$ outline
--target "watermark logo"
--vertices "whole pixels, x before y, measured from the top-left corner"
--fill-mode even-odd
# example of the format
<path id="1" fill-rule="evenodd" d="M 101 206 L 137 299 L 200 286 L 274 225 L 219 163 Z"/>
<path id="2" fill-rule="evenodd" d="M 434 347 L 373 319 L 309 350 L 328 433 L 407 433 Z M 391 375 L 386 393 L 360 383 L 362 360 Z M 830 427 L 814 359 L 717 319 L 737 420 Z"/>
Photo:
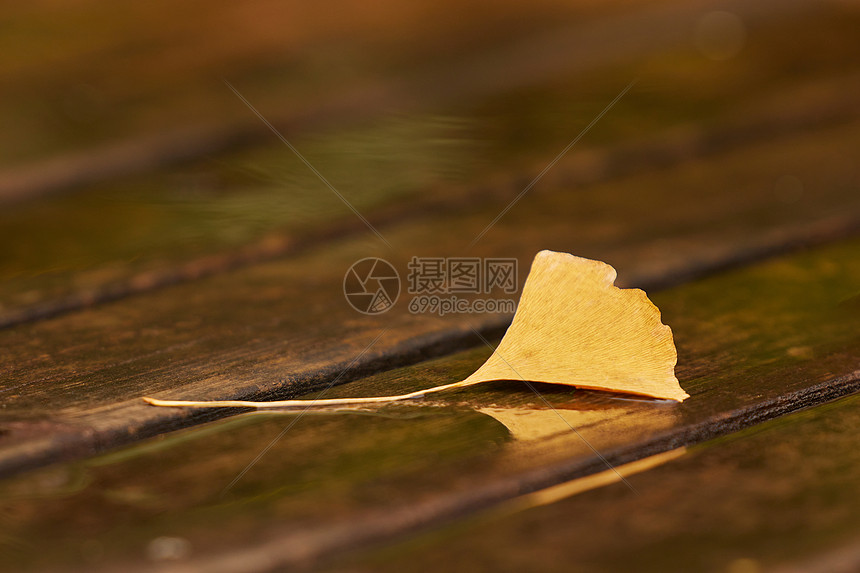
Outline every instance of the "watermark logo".
<path id="1" fill-rule="evenodd" d="M 517 291 L 517 259 L 507 258 L 457 258 L 413 257 L 409 263 L 408 290 L 410 294 L 472 294 L 489 293 L 498 288 L 508 295 Z"/>
<path id="2" fill-rule="evenodd" d="M 371 315 L 381 314 L 389 310 L 396 302 L 399 297 L 401 285 L 399 275 L 394 267 L 387 261 L 380 258 L 370 257 L 358 261 L 349 268 L 345 276 L 343 285 L 345 297 L 351 306 L 360 313 Z"/>
<path id="3" fill-rule="evenodd" d="M 409 312 L 413 314 L 429 313 L 441 316 L 457 313 L 513 313 L 516 309 L 516 302 L 513 296 L 497 298 L 483 298 L 468 295 L 500 294 L 514 295 L 518 290 L 517 259 L 509 258 L 446 257 L 413 257 L 408 264 L 407 292 L 413 296 L 408 305 Z M 395 268 L 385 260 L 377 258 L 365 258 L 352 265 L 344 277 L 344 293 L 351 306 L 363 314 L 381 314 L 390 309 L 396 302 L 400 293 L 400 278 Z"/>

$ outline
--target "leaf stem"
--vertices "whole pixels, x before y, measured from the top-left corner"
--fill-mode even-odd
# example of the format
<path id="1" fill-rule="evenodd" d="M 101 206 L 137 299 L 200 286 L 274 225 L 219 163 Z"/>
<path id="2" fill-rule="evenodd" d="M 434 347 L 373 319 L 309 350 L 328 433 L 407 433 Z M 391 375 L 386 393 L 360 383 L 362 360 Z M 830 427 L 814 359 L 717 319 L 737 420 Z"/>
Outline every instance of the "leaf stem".
<path id="1" fill-rule="evenodd" d="M 205 401 L 163 400 L 143 396 L 144 401 L 153 406 L 174 407 L 247 407 L 261 409 L 277 408 L 281 409 L 307 407 L 389 403 L 423 397 L 424 395 L 450 389 L 472 385 L 480 381 L 473 382 L 462 381 L 417 391 L 401 395 L 358 398 L 345 398 L 302 400 L 260 401 L 227 400 Z"/>

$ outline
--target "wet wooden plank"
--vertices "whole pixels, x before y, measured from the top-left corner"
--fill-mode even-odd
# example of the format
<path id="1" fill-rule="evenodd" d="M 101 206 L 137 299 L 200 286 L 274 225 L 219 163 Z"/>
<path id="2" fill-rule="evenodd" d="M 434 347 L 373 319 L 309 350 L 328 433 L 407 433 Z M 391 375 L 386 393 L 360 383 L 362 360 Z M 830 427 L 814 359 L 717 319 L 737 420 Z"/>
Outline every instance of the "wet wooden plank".
<path id="1" fill-rule="evenodd" d="M 270 173 L 270 186 L 257 188 L 259 182 L 239 172 L 267 174 L 265 166 L 285 152 L 279 147 L 221 158 L 223 165 L 196 166 L 96 188 L 89 192 L 5 212 L 0 230 L 9 246 L 0 262 L 2 306 L 0 310 L 0 327 L 6 327 L 300 252 L 334 238 L 364 234 L 368 230 L 331 194 L 321 189 L 309 171 L 302 178 L 288 169 L 279 175 Z M 510 200 L 523 184 L 523 173 L 494 173 L 489 183 L 442 181 L 433 184 L 433 176 L 410 181 L 408 176 L 390 178 L 389 173 L 439 174 L 461 168 L 462 163 L 483 163 L 466 150 L 465 125 L 456 121 L 423 121 L 415 117 L 409 129 L 404 121 L 351 135 L 357 145 L 385 136 L 387 161 L 377 166 L 370 156 L 323 164 L 330 177 L 349 173 L 350 190 L 367 189 L 373 192 L 349 193 L 353 203 L 380 228 L 437 213 L 472 207 L 480 202 Z M 852 81 L 839 85 L 817 84 L 762 100 L 745 117 L 733 112 L 727 126 L 673 129 L 654 139 L 602 149 L 582 149 L 553 168 L 541 186 L 577 188 L 710 156 L 851 120 L 860 83 Z M 827 164 L 838 186 L 851 180 L 851 153 L 841 150 Z M 434 146 L 413 143 L 425 137 L 457 143 Z M 416 189 L 433 186 L 433 193 L 416 197 Z M 794 108 L 797 100 L 817 102 L 811 107 Z M 341 146 L 348 134 L 330 139 Z M 288 193 L 278 182 L 296 184 Z M 387 180 L 384 186 L 374 184 L 378 177 Z M 536 164 L 528 172 L 538 173 L 542 167 Z"/>
<path id="2" fill-rule="evenodd" d="M 176 564 L 178 569 L 228 570 L 241 564 L 248 571 L 304 563 L 470 513 L 528 492 L 607 469 L 592 447 L 614 465 L 725 434 L 860 389 L 860 343 L 856 331 L 860 282 L 860 241 L 855 240 L 728 272 L 653 295 L 675 335 L 679 350 L 678 378 L 692 397 L 683 403 L 662 403 L 540 386 L 555 412 L 516 382 L 466 389 L 412 405 L 394 405 L 378 410 L 297 415 L 272 413 L 245 415 L 160 437 L 108 455 L 31 472 L 0 482 L 0 498 L 8 516 L 3 537 L 14 551 L 8 567 L 145 567 L 146 559 L 163 559 L 162 536 L 177 537 L 191 552 Z M 451 356 L 378 374 L 330 390 L 328 397 L 384 394 L 432 386 L 470 373 L 490 352 L 480 347 Z M 835 459 L 816 444 L 822 460 Z M 671 500 L 672 491 L 663 488 L 657 494 Z M 692 476 L 693 488 L 703 480 Z M 584 515 L 601 513 L 597 506 Z M 133 421 L 134 410 L 124 412 Z"/>
<path id="3" fill-rule="evenodd" d="M 503 517 L 492 513 L 421 537 L 330 565 L 321 570 L 342 571 L 402 571 L 404 567 L 420 571 L 470 571 L 481 569 L 500 571 L 557 571 L 563 569 L 592 572 L 628 570 L 651 571 L 854 571 L 860 564 L 856 544 L 860 536 L 858 482 L 860 467 L 856 438 L 860 425 L 860 397 L 854 396 L 702 444 L 668 464 L 628 478 L 638 495 L 620 483 Z"/>
<path id="4" fill-rule="evenodd" d="M 77 456 L 172 427 L 200 420 L 184 412 L 147 408 L 137 398 L 154 394 L 172 398 L 227 399 L 288 397 L 322 387 L 336 378 L 342 383 L 375 369 L 394 367 L 477 343 L 470 328 L 498 335 L 511 317 L 502 315 L 413 315 L 408 310 L 408 296 L 388 314 L 362 317 L 350 308 L 342 296 L 342 280 L 348 266 L 363 257 L 377 255 L 391 260 L 404 278 L 411 256 L 461 256 L 469 243 L 503 206 L 495 204 L 469 208 L 456 216 L 441 214 L 385 230 L 396 251 L 380 251 L 376 239 L 338 241 L 304 255 L 182 285 L 49 320 L 0 332 L 4 418 L 19 420 L 25 441 L 10 432 L 0 455 L 5 472 L 61 456 Z M 519 260 L 522 280 L 534 253 L 545 247 L 609 261 L 619 270 L 622 285 L 663 286 L 722 267 L 850 231 L 860 198 L 855 183 L 833 168 L 832 145 L 854 150 L 860 130 L 854 125 L 724 154 L 702 164 L 693 163 L 570 192 L 559 183 L 522 201 L 469 252 L 473 256 L 515 257 Z M 806 186 L 801 197 L 789 203 L 773 192 L 774 180 L 786 173 L 785 162 Z M 28 429 L 27 423 L 46 419 L 58 425 L 42 432 Z M 754 167 L 746 160 L 751 152 L 760 158 Z M 648 199 L 648 217 L 642 217 L 644 199 Z M 381 338 L 365 353 L 361 353 L 381 332 Z"/>
<path id="5" fill-rule="evenodd" d="M 392 101 L 386 92 L 398 90 L 392 79 L 447 61 L 456 61 L 476 50 L 474 37 L 466 33 L 439 35 L 450 26 L 449 15 L 453 10 L 464 24 L 482 26 L 483 34 L 478 49 L 489 49 L 558 27 L 558 19 L 595 18 L 615 12 L 595 2 L 572 4 L 553 0 L 526 8 L 514 2 L 499 2 L 493 11 L 472 12 L 447 1 L 410 10 L 395 2 L 382 2 L 370 7 L 351 0 L 342 0 L 335 11 L 256 2 L 236 6 L 227 2 L 209 2 L 205 12 L 160 1 L 122 12 L 99 0 L 86 0 L 73 5 L 47 0 L 28 5 L 10 6 L 3 16 L 11 27 L 2 40 L 2 79 L 5 95 L 0 111 L 7 129 L 0 137 L 0 154 L 4 165 L 16 165 L 31 159 L 71 152 L 130 136 L 162 134 L 178 126 L 224 125 L 246 116 L 219 80 L 224 76 L 265 93 L 266 101 L 294 110 L 293 118 L 316 114 L 321 98 L 329 103 L 347 95 L 327 111 L 335 115 L 345 107 L 359 109 Z"/>
<path id="6" fill-rule="evenodd" d="M 348 121 L 287 134 L 318 168 L 378 227 L 423 215 L 430 209 L 453 210 L 515 194 L 632 78 L 631 61 L 644 61 L 639 83 L 549 175 L 572 186 L 706 156 L 713 151 L 852 121 L 857 113 L 858 84 L 856 62 L 842 45 L 857 41 L 849 25 L 858 16 L 845 8 L 830 7 L 779 16 L 750 15 L 749 25 L 757 37 L 738 58 L 718 65 L 690 51 L 688 34 L 612 60 L 596 60 L 587 66 L 560 67 L 534 78 L 525 63 L 507 71 L 511 78 L 476 90 L 449 77 L 450 94 L 429 96 L 423 105 L 389 104 L 401 114 L 367 113 L 358 126 Z M 7 246 L 0 257 L 0 325 L 15 324 L 296 252 L 331 237 L 364 232 L 349 212 L 260 123 L 257 133 L 268 145 L 221 154 L 178 167 L 84 186 L 73 195 L 0 210 L 0 238 Z M 827 66 L 812 66 L 794 47 L 813 30 L 830 29 L 830 41 L 809 52 Z M 843 173 L 851 170 L 855 157 L 834 145 L 833 168 Z M 559 52 L 575 59 L 585 52 L 601 54 L 595 45 Z M 240 113 L 254 117 L 225 87 L 218 86 Z M 679 76 L 669 60 L 691 61 L 689 73 Z M 247 95 L 268 116 L 267 102 L 252 89 Z M 515 51 L 488 58 L 493 61 L 525 60 Z M 684 21 L 692 27 L 696 8 L 684 8 Z M 614 26 L 614 37 L 629 32 L 629 24 Z M 658 12 L 662 22 L 679 14 Z M 461 81 L 477 75 L 460 71 Z M 762 60 L 770 62 L 766 71 L 759 70 Z M 147 155 L 136 147 L 131 155 Z"/>
<path id="7" fill-rule="evenodd" d="M 216 212 L 198 218 L 196 246 L 175 235 L 142 249 L 144 264 L 128 263 L 129 251 L 113 252 L 112 237 L 128 237 L 123 216 L 94 243 L 97 261 L 72 262 L 66 278 L 38 276 L 30 288 L 15 288 L 15 310 L 71 292 L 80 298 L 68 310 L 207 275 L 220 275 L 0 333 L 3 385 L 0 443 L 0 471 L 11 473 L 58 459 L 81 458 L 129 441 L 224 414 L 156 410 L 137 403 L 136 395 L 161 391 L 169 397 L 236 398 L 286 397 L 476 344 L 469 328 L 498 335 L 507 316 L 411 316 L 402 309 L 372 320 L 351 313 L 338 292 L 344 271 L 358 257 L 379 253 L 402 269 L 411 255 L 462 255 L 468 243 L 524 185 L 506 172 L 488 191 L 474 186 L 478 171 L 460 186 L 444 184 L 435 198 L 412 201 L 428 182 L 398 182 L 394 193 L 369 194 L 367 206 L 396 247 L 392 254 L 357 236 L 362 226 L 336 223 L 314 235 L 301 229 L 298 249 L 281 221 L 242 226 L 222 244 L 223 229 L 209 229 L 237 207 L 232 187 L 223 203 L 206 198 L 193 208 L 213 207 Z M 285 425 L 282 416 L 244 417 L 142 445 L 117 455 L 60 466 L 4 483 L 4 542 L 14 555 L 6 566 L 65 563 L 87 568 L 169 557 L 178 545 L 157 538 L 176 534 L 189 542 L 196 565 L 293 563 L 462 514 L 555 482 L 600 470 L 600 463 L 577 437 L 551 429 L 554 419 L 511 386 L 499 385 L 467 395 L 458 394 L 425 407 L 387 410 L 380 416 L 346 414 L 302 420 L 279 459 L 266 459 L 224 499 L 219 493 Z M 518 257 L 523 270 L 537 249 L 549 247 L 608 260 L 618 267 L 626 284 L 660 287 L 782 251 L 845 236 L 857 230 L 857 124 L 853 122 L 855 77 L 846 72 L 854 12 L 836 8 L 793 19 L 755 28 L 759 38 L 789 38 L 775 47 L 780 62 L 737 102 L 731 89 L 751 88 L 743 65 L 684 79 L 709 95 L 683 111 L 675 99 L 641 100 L 607 121 L 596 141 L 608 147 L 574 159 L 518 205 L 469 254 Z M 720 283 L 707 281 L 655 296 L 680 338 L 682 379 L 694 395 L 692 402 L 672 410 L 589 394 L 543 392 L 615 463 L 684 443 L 692 443 L 850 392 L 858 385 L 856 336 L 857 246 L 852 244 Z M 448 359 L 377 375 L 331 392 L 349 395 L 422 387 L 473 369 L 488 352 L 480 348 Z M 469 105 L 522 109 L 521 93 L 506 94 L 508 65 L 469 87 L 485 98 Z M 489 156 L 520 168 L 534 166 L 570 125 L 522 145 L 492 151 Z M 673 131 L 667 142 L 618 148 L 618 140 L 675 117 L 697 123 L 688 131 Z M 629 75 L 629 48 L 613 69 L 574 78 L 604 88 Z M 443 170 L 437 163 L 401 161 L 392 166 L 403 173 Z M 820 50 L 794 48 L 823 27 L 833 30 Z M 138 184 L 145 205 L 151 189 L 171 186 L 143 177 L 129 184 L 131 196 Z M 767 91 L 789 72 L 800 79 L 780 96 L 750 92 Z M 47 270 L 63 259 L 56 234 L 40 269 Z M 734 109 L 752 107 L 735 127 L 714 129 Z M 514 110 L 507 121 L 514 135 L 535 117 Z M 648 63 L 658 69 L 685 57 L 674 51 Z M 230 273 L 226 271 L 301 251 L 302 255 Z M 99 206 L 116 200 L 108 186 L 92 194 Z M 187 212 L 154 209 L 177 217 L 162 228 L 179 229 Z M 249 219 L 271 209 L 265 192 Z M 387 327 L 377 345 L 352 363 L 373 338 Z M 51 201 L 40 206 L 61 213 L 64 204 Z M 643 106 L 654 112 L 648 118 L 630 114 Z M 422 162 L 435 151 L 421 148 Z"/>
<path id="8" fill-rule="evenodd" d="M 526 7 L 514 2 L 495 3 L 492 10 L 470 10 L 457 3 L 440 2 L 415 10 L 388 1 L 369 7 L 349 0 L 341 1 L 335 14 L 251 1 L 239 7 L 218 1 L 208 6 L 206 17 L 188 18 L 185 9 L 157 1 L 142 9 L 120 14 L 98 0 L 90 0 L 70 6 L 49 0 L 34 5 L 14 6 L 5 16 L 16 24 L 3 39 L 2 82 L 8 87 L 0 112 L 8 128 L 0 137 L 2 163 L 12 165 L 44 156 L 82 155 L 84 166 L 98 172 L 99 160 L 79 150 L 137 134 L 144 141 L 160 140 L 178 156 L 188 156 L 174 136 L 190 131 L 182 140 L 192 149 L 200 138 L 194 127 L 215 125 L 216 140 L 232 140 L 224 127 L 245 116 L 217 79 L 225 76 L 254 90 L 270 105 L 294 110 L 285 117 L 326 124 L 325 116 L 343 118 L 392 105 L 494 92 L 570 73 L 592 70 L 678 46 L 690 47 L 691 35 L 709 3 L 625 1 L 624 7 L 600 3 L 548 0 Z M 839 16 L 852 14 L 851 6 L 816 6 L 798 1 L 757 4 L 730 2 L 723 7 L 737 13 L 756 33 L 798 16 L 826 17 L 832 30 L 851 26 Z M 42 182 L 53 185 L 43 172 L 60 171 L 73 180 L 100 179 L 77 169 L 63 169 L 60 161 L 43 165 L 61 169 L 32 170 L 33 182 L 10 182 L 5 191 L 29 193 Z M 149 169 L 161 154 L 157 150 L 136 161 L 133 153 L 125 154 L 126 169 Z M 818 54 L 833 45 L 809 34 L 798 41 L 812 41 Z M 798 53 L 795 62 L 815 61 L 808 53 Z M 165 66 L 164 53 L 182 53 Z M 458 14 L 458 27 L 451 29 L 450 14 Z M 473 26 L 481 29 L 479 37 L 467 32 Z M 346 36 L 337 32 L 342 26 L 351 30 Z M 94 33 L 83 36 L 77 32 L 91 29 Z"/>

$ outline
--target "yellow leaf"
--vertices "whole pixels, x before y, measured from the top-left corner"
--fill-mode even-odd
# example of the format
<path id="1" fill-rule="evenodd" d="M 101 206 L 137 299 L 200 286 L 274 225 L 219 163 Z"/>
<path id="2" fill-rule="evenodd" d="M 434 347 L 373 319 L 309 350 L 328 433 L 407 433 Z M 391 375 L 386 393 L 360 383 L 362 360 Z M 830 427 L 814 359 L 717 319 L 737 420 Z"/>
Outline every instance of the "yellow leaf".
<path id="1" fill-rule="evenodd" d="M 377 397 L 259 402 L 247 401 L 175 401 L 144 398 L 147 403 L 160 406 L 288 408 L 295 407 L 351 405 L 389 402 L 417 398 L 430 393 L 497 380 L 518 380 L 547 383 L 681 401 L 690 396 L 681 388 L 674 372 L 677 356 L 670 327 L 661 323 L 660 312 L 641 289 L 621 289 L 615 286 L 616 271 L 608 264 L 568 254 L 544 250 L 537 254 L 527 278 L 516 314 L 504 337 L 489 359 L 473 374 L 462 381 L 402 395 Z"/>
<path id="2" fill-rule="evenodd" d="M 660 313 L 642 290 L 615 288 L 616 271 L 608 264 L 559 252 L 541 251 L 535 258 L 512 323 L 493 355 L 463 383 L 475 383 L 493 380 L 523 380 L 567 385 L 582 388 L 619 392 L 681 401 L 690 396 L 682 390 L 674 373 L 677 357 L 671 330 L 661 322 Z"/>

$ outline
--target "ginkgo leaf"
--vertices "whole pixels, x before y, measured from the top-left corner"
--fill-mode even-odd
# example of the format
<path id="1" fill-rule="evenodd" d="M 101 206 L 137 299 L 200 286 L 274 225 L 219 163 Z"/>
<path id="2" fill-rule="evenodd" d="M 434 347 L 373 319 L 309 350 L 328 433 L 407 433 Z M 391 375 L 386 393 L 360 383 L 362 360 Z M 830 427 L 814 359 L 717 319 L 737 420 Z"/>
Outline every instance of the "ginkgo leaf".
<path id="1" fill-rule="evenodd" d="M 474 373 L 462 381 L 402 395 L 377 397 L 257 402 L 251 401 L 179 401 L 144 398 L 147 403 L 160 406 L 287 408 L 294 407 L 351 405 L 389 402 L 417 398 L 430 393 L 497 380 L 518 380 L 547 383 L 681 401 L 690 396 L 681 388 L 674 373 L 677 357 L 671 329 L 662 323 L 659 311 L 642 290 L 615 287 L 616 270 L 608 264 L 563 253 L 544 250 L 536 255 L 511 325 L 490 358 Z"/>
<path id="2" fill-rule="evenodd" d="M 559 252 L 543 251 L 536 256 L 524 287 L 519 306 L 512 323 L 493 355 L 464 382 L 471 383 L 494 380 L 523 380 L 567 385 L 588 389 L 605 390 L 681 401 L 689 396 L 682 390 L 674 373 L 677 357 L 671 329 L 662 323 L 659 311 L 641 289 L 621 289 L 614 286 L 617 271 L 608 264 Z"/>

